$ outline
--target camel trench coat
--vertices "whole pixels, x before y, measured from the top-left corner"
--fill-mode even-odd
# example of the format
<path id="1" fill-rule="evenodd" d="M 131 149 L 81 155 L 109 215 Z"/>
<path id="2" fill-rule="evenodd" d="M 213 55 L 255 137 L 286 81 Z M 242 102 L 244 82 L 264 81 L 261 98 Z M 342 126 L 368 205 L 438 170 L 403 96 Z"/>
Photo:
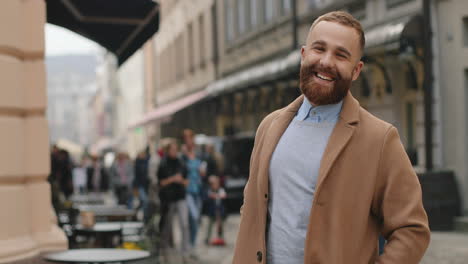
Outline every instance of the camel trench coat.
<path id="1" fill-rule="evenodd" d="M 420 184 L 400 140 L 397 129 L 391 125 L 375 117 L 362 108 L 349 92 L 344 101 L 343 106 L 337 123 L 330 137 L 321 161 L 317 185 L 310 215 L 304 250 L 304 264 L 365 264 L 370 263 L 391 264 L 418 264 L 429 244 L 430 236 L 427 216 L 422 203 L 422 194 Z M 249 179 L 244 191 L 244 202 L 241 212 L 241 221 L 232 264 L 243 264 L 266 263 L 266 244 L 267 212 L 269 197 L 269 165 L 272 154 L 279 140 L 302 104 L 302 95 L 288 106 L 272 113 L 263 120 L 257 131 L 251 158 Z M 381 233 L 388 241 L 383 255 L 378 256 L 378 237 Z"/>

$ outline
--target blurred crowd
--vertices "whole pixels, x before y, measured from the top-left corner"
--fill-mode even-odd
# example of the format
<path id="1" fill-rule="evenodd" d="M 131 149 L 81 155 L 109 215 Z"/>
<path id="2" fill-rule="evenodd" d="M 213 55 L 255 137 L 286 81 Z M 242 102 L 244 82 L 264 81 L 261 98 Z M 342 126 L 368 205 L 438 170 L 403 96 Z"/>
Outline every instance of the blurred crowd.
<path id="1" fill-rule="evenodd" d="M 51 172 L 49 179 L 52 189 L 52 200 L 55 210 L 59 211 L 76 194 L 85 195 L 89 193 L 111 193 L 118 204 L 142 212 L 142 219 L 146 224 L 157 214 L 159 219 L 158 227 L 160 239 L 160 253 L 163 263 L 172 248 L 176 247 L 173 236 L 173 222 L 177 218 L 181 235 L 180 245 L 177 245 L 186 259 L 197 259 L 195 252 L 197 237 L 202 215 L 206 215 L 209 219 L 206 232 L 206 237 L 200 238 L 208 245 L 224 245 L 223 222 L 226 215 L 223 201 L 226 197 L 226 192 L 223 187 L 224 179 L 223 171 L 224 159 L 212 143 L 195 144 L 195 133 L 189 129 L 185 129 L 181 134 L 180 140 L 173 138 L 166 138 L 160 141 L 159 146 L 148 146 L 143 150 L 132 160 L 126 152 L 116 152 L 111 159 L 104 156 L 85 154 L 80 161 L 75 163 L 66 150 L 53 146 L 51 152 Z M 215 236 L 211 237 L 215 228 Z"/>

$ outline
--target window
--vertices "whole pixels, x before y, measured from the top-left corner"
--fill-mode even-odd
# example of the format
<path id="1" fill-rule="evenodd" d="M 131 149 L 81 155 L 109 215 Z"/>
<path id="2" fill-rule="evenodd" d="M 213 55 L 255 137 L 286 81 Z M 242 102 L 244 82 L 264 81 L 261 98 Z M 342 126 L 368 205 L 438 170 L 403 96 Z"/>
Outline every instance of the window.
<path id="1" fill-rule="evenodd" d="M 175 47 L 177 47 L 177 51 L 176 49 L 175 54 L 176 64 L 178 65 L 176 69 L 176 78 L 179 79 L 183 77 L 184 73 L 184 66 L 183 68 L 184 62 L 184 45 L 182 35 L 180 35 L 176 38 L 176 42 Z"/>
<path id="2" fill-rule="evenodd" d="M 289 14 L 292 8 L 292 0 L 281 0 L 281 7 L 282 15 L 284 15 Z"/>
<path id="3" fill-rule="evenodd" d="M 386 4 L 387 8 L 392 8 L 399 5 L 410 2 L 410 1 L 414 1 L 412 0 L 386 0 Z"/>
<path id="4" fill-rule="evenodd" d="M 307 0 L 309 10 L 310 9 L 315 9 L 319 8 L 323 6 L 327 0 Z"/>
<path id="5" fill-rule="evenodd" d="M 245 10 L 246 12 L 245 4 L 245 0 L 238 0 L 237 3 L 237 7 L 238 29 L 238 33 L 241 34 L 245 32 L 246 30 L 246 19 Z"/>
<path id="6" fill-rule="evenodd" d="M 463 18 L 463 32 L 464 46 L 467 47 L 468 47 L 468 16 Z"/>
<path id="7" fill-rule="evenodd" d="M 413 148 L 415 144 L 414 135 L 414 117 L 413 104 L 411 103 L 407 103 L 406 106 L 406 116 L 407 136 L 407 148 L 411 149 L 412 148 Z"/>
<path id="8" fill-rule="evenodd" d="M 199 16 L 199 31 L 200 39 L 199 43 L 200 65 L 202 67 L 204 67 L 206 58 L 205 53 L 206 48 L 205 45 L 205 27 L 204 18 L 203 14 Z"/>
<path id="9" fill-rule="evenodd" d="M 468 99 L 468 68 L 466 68 L 464 73 L 465 77 L 465 89 L 466 99 Z"/>
<path id="10" fill-rule="evenodd" d="M 188 42 L 187 40 L 188 50 L 187 48 L 188 53 L 189 67 L 189 71 L 192 72 L 194 71 L 194 53 L 193 46 L 194 42 L 193 33 L 193 25 L 191 22 L 188 27 Z"/>
<path id="11" fill-rule="evenodd" d="M 181 72 L 181 76 L 182 78 L 185 74 L 185 44 L 184 37 L 183 33 L 181 33 L 178 39 L 178 48 L 179 46 L 177 53 L 179 54 L 180 58 L 177 62 L 178 66 L 178 70 L 179 68 Z"/>
<path id="12" fill-rule="evenodd" d="M 265 14 L 265 21 L 266 23 L 270 22 L 273 18 L 274 14 L 274 1 L 272 0 L 264 0 L 265 2 L 265 6 L 264 10 Z"/>
<path id="13" fill-rule="evenodd" d="M 163 87 L 166 87 L 168 80 L 167 67 L 162 67 L 166 62 L 167 64 L 167 46 L 161 53 L 160 62 L 161 76 L 161 82 Z"/>
<path id="14" fill-rule="evenodd" d="M 215 4 L 213 3 L 211 7 L 211 14 L 210 18 L 211 24 L 211 30 L 209 38 L 211 41 L 212 46 L 211 53 L 211 58 L 215 60 L 216 61 L 217 60 L 218 48 L 218 38 L 217 40 L 218 32 L 217 23 L 214 22 L 217 21 L 217 13 Z"/>
<path id="15" fill-rule="evenodd" d="M 364 20 L 366 17 L 366 2 L 364 1 L 362 2 L 357 2 L 349 6 L 349 13 L 354 16 L 357 20 Z"/>
<path id="16" fill-rule="evenodd" d="M 170 46 L 170 60 L 171 78 L 171 85 L 176 82 L 177 78 L 177 62 L 176 64 L 177 55 L 176 46 L 173 40 Z"/>
<path id="17" fill-rule="evenodd" d="M 230 1 L 229 0 L 225 0 L 224 2 L 225 18 L 225 37 L 228 42 L 234 38 L 234 14 L 232 6 Z"/>
<path id="18" fill-rule="evenodd" d="M 406 118 L 406 136 L 407 142 L 406 147 L 406 151 L 410 160 L 412 165 L 414 166 L 418 165 L 418 155 L 416 146 L 415 133 L 415 125 L 416 127 L 415 120 L 415 109 L 414 103 L 410 102 L 409 102 L 407 103 L 406 104 L 405 110 Z"/>
<path id="19" fill-rule="evenodd" d="M 252 28 L 258 24 L 258 0 L 250 0 L 250 24 Z"/>

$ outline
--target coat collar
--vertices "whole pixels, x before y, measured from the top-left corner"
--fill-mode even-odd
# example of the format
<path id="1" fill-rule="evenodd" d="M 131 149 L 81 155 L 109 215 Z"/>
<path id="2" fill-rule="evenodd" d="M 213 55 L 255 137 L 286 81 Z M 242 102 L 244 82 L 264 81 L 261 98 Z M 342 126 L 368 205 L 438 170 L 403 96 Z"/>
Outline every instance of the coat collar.
<path id="1" fill-rule="evenodd" d="M 359 117 L 360 105 L 358 101 L 352 96 L 351 92 L 348 92 L 347 96 L 344 99 L 342 110 L 340 114 L 340 118 L 345 122 L 350 125 L 358 123 L 360 121 Z"/>
<path id="2" fill-rule="evenodd" d="M 319 193 L 322 185 L 328 175 L 331 168 L 337 158 L 348 143 L 354 133 L 356 126 L 359 122 L 359 116 L 360 106 L 357 100 L 348 92 L 347 96 L 345 97 L 342 110 L 340 114 L 340 118 L 337 123 L 330 136 L 321 161 L 316 189 L 316 196 Z"/>
<path id="3" fill-rule="evenodd" d="M 345 123 L 350 124 L 355 124 L 359 122 L 359 113 L 360 105 L 358 101 L 352 96 L 351 92 L 348 92 L 343 101 L 342 109 L 340 113 L 340 117 Z M 278 115 L 277 119 L 281 117 L 290 117 L 290 113 L 296 114 L 302 104 L 304 99 L 304 95 L 301 95 L 290 104 L 286 108 L 284 112 Z M 295 115 L 288 121 L 291 122 Z"/>

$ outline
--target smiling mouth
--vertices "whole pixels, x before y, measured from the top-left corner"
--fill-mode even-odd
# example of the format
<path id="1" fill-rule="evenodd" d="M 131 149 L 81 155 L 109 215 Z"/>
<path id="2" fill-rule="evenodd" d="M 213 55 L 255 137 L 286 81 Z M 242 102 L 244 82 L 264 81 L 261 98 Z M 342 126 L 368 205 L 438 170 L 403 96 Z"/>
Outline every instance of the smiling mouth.
<path id="1" fill-rule="evenodd" d="M 317 72 L 315 72 L 315 76 L 319 78 L 320 79 L 331 82 L 334 81 L 335 81 L 335 79 L 331 77 L 325 75 Z"/>

